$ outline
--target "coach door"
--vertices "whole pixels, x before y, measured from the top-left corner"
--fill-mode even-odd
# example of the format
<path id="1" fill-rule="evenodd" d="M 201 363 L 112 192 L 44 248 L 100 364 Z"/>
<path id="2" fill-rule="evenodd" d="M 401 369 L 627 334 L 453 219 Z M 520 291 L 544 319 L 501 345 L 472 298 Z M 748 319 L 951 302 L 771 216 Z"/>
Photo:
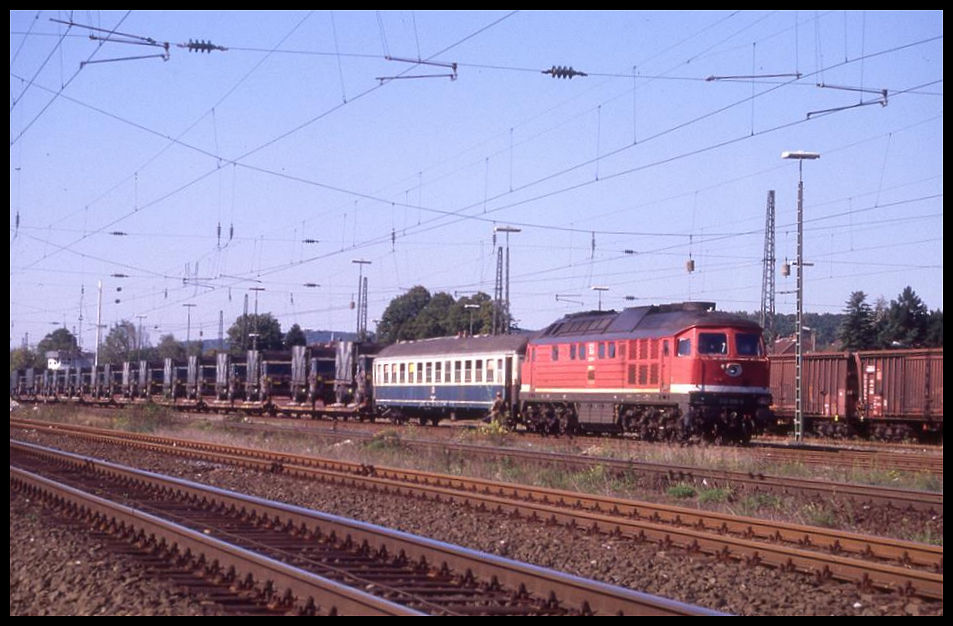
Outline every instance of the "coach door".
<path id="1" fill-rule="evenodd" d="M 513 356 L 506 356 L 504 363 L 504 400 L 508 407 L 513 399 L 512 389 L 513 381 Z"/>

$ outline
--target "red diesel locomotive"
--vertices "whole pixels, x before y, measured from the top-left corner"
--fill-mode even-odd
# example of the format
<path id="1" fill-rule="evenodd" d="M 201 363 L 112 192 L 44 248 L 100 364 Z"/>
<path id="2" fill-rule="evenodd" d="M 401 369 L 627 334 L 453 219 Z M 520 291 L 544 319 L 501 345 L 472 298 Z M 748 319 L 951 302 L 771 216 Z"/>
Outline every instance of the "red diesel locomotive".
<path id="1" fill-rule="evenodd" d="M 685 441 L 702 439 L 725 442 L 746 442 L 771 421 L 768 361 L 765 352 L 761 329 L 756 323 L 716 310 L 713 302 L 687 302 L 604 312 L 590 312 L 566 315 L 530 339 L 522 369 L 519 415 L 529 429 L 539 432 L 629 432 L 644 440 Z"/>

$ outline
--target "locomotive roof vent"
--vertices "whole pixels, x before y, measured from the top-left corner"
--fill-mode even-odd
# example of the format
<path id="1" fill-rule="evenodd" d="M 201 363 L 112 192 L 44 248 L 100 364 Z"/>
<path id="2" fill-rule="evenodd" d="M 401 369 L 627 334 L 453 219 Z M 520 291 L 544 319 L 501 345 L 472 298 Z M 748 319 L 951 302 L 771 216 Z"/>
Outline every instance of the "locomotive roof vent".
<path id="1" fill-rule="evenodd" d="M 694 301 L 686 301 L 688 302 L 674 303 L 667 305 L 660 305 L 660 310 L 665 311 L 715 311 L 716 307 L 716 303 L 712 302 Z"/>

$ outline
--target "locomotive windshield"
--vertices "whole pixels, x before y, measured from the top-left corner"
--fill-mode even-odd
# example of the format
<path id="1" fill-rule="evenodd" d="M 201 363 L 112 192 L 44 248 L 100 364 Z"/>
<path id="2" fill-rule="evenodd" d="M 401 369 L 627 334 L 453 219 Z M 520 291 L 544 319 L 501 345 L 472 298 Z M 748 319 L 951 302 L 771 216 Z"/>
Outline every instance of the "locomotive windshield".
<path id="1" fill-rule="evenodd" d="M 699 333 L 699 345 L 698 349 L 700 354 L 727 354 L 727 337 L 725 333 L 704 333 Z"/>
<path id="2" fill-rule="evenodd" d="M 758 334 L 744 333 L 738 333 L 735 338 L 736 344 L 736 351 L 739 356 L 762 356 L 762 351 L 760 337 Z"/>

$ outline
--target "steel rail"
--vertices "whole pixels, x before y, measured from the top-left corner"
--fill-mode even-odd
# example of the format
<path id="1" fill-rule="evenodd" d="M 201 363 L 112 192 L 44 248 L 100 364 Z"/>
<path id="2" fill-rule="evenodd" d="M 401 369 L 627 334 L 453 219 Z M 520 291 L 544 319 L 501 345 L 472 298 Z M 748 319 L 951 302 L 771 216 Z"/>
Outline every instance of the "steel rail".
<path id="1" fill-rule="evenodd" d="M 11 441 L 11 449 L 63 462 L 128 480 L 144 481 L 190 498 L 211 499 L 223 507 L 246 511 L 248 515 L 272 519 L 277 524 L 349 539 L 354 545 L 366 545 L 383 554 L 405 554 L 409 559 L 429 563 L 433 568 L 466 571 L 483 580 L 494 580 L 506 587 L 525 590 L 535 597 L 556 599 L 562 606 L 571 607 L 584 614 L 607 615 L 718 615 L 715 611 L 575 576 L 362 522 L 220 489 L 213 487 L 21 442 Z"/>

